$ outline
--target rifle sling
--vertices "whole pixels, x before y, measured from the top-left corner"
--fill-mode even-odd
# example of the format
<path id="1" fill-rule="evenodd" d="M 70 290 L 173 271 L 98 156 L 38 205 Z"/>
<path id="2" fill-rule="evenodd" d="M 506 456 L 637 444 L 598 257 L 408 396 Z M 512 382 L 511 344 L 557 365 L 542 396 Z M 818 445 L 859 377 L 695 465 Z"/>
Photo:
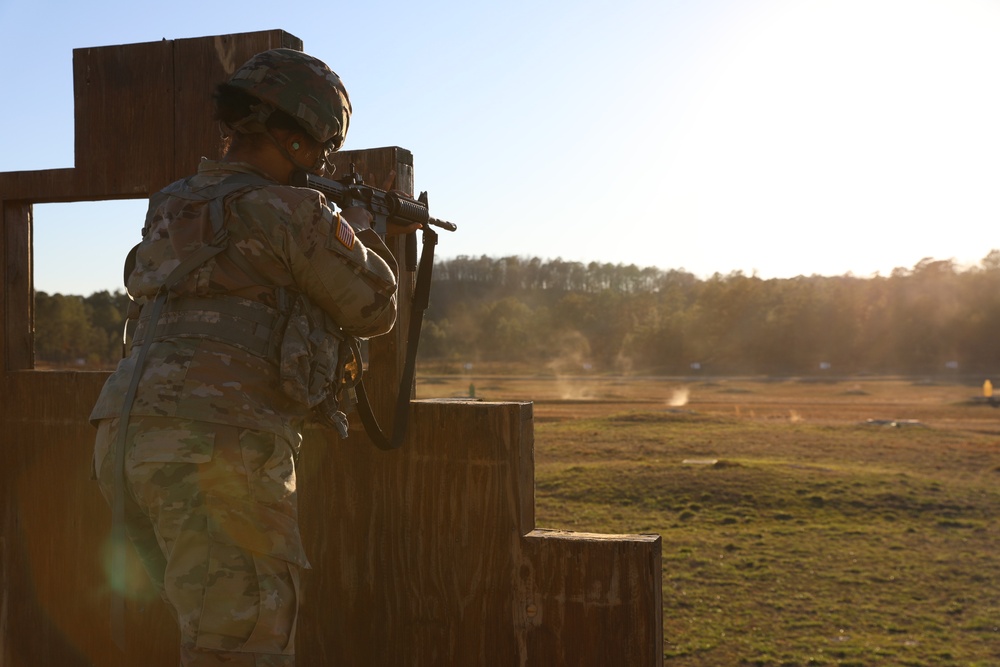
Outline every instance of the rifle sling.
<path id="1" fill-rule="evenodd" d="M 428 308 L 435 246 L 437 242 L 437 233 L 425 225 L 422 231 L 422 249 L 411 307 L 407 336 L 407 352 L 396 401 L 391 435 L 387 436 L 382 430 L 372 409 L 363 380 L 356 385 L 357 404 L 359 416 L 369 437 L 378 448 L 384 450 L 393 450 L 401 447 L 408 425 L 410 396 L 415 374 L 415 368 L 419 339 L 424 311 Z"/>

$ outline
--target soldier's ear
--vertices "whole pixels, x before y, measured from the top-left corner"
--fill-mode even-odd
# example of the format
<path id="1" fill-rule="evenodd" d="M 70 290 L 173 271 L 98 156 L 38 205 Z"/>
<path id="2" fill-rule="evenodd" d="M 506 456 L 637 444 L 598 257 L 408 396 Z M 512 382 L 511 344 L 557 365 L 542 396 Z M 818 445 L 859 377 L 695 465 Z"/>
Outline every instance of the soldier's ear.
<path id="1" fill-rule="evenodd" d="M 292 154 L 309 152 L 317 146 L 317 143 L 308 136 L 303 133 L 292 131 L 284 138 L 283 142 L 287 150 Z"/>

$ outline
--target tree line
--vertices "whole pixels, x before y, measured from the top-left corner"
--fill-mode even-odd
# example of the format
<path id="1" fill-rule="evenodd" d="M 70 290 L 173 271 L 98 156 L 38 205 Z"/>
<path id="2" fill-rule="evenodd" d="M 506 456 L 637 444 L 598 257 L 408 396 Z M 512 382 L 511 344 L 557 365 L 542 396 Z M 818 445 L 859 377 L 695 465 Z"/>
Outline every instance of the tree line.
<path id="1" fill-rule="evenodd" d="M 460 364 L 483 362 L 527 363 L 554 372 L 609 372 L 677 375 L 704 374 L 921 374 L 947 372 L 987 374 L 1000 370 L 1000 348 L 994 340 L 1000 328 L 1000 251 L 993 250 L 976 267 L 961 269 L 949 260 L 926 259 L 909 269 L 898 268 L 887 276 L 803 276 L 786 279 L 764 279 L 738 272 L 702 279 L 682 270 L 516 257 L 461 257 L 437 261 L 419 349 L 419 360 Z M 35 293 L 36 359 L 57 364 L 113 365 L 121 356 L 121 323 L 128 297 L 121 293 L 98 292 L 87 297 Z"/>
<path id="2" fill-rule="evenodd" d="M 129 300 L 124 292 L 99 291 L 88 296 L 55 294 L 50 295 L 43 291 L 36 291 L 34 295 L 34 350 L 36 365 L 63 367 L 102 368 L 114 367 L 122 355 L 123 323 Z"/>

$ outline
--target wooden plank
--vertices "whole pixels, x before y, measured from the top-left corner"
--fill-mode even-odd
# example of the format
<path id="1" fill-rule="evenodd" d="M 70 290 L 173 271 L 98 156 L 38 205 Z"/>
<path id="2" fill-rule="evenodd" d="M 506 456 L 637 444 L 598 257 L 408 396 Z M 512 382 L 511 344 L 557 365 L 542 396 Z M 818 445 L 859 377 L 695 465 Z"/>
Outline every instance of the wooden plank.
<path id="1" fill-rule="evenodd" d="M 111 198 L 111 193 L 83 189 L 78 182 L 75 169 L 55 169 L 53 170 L 43 170 L 0 173 L 0 200 L 18 200 L 36 203 L 51 203 L 93 200 Z"/>
<path id="2" fill-rule="evenodd" d="M 115 192 L 123 196 L 142 196 L 150 194 L 153 183 L 165 183 L 173 164 L 173 65 L 171 42 L 165 40 L 158 42 L 75 49 L 73 53 L 75 112 L 75 164 L 82 188 L 87 191 Z"/>
<path id="3" fill-rule="evenodd" d="M 6 213 L 9 203 L 0 198 L 0 241 L 2 241 L 2 251 L 0 251 L 0 354 L 0 375 L 4 374 L 10 366 L 8 347 L 10 336 L 8 329 L 14 326 L 11 320 L 19 315 L 10 313 L 7 305 L 9 300 L 6 287 L 8 267 L 11 263 L 24 260 L 16 253 L 12 253 L 7 249 L 11 244 L 11 240 L 7 238 L 9 228 L 13 226 L 13 212 L 9 218 Z"/>
<path id="4" fill-rule="evenodd" d="M 3 230 L 3 333 L 0 341 L 3 345 L 5 371 L 33 368 L 34 359 L 33 336 L 33 276 L 31 244 L 32 240 L 32 205 L 22 201 L 0 201 L 0 213 Z"/>
<path id="5" fill-rule="evenodd" d="M 520 438 L 531 421 L 531 404 L 433 401 L 411 402 L 411 431 L 401 451 L 381 452 L 360 439 L 341 443 L 324 432 L 309 431 L 301 462 L 300 506 L 304 541 L 315 568 L 304 574 L 306 595 L 299 628 L 301 664 L 390 665 L 517 665 L 512 612 L 514 581 L 524 527 L 522 505 L 533 503 L 533 489 L 521 486 L 522 457 L 532 457 L 529 445 Z"/>
<path id="6" fill-rule="evenodd" d="M 299 653 L 304 664 L 378 664 L 411 665 L 462 664 L 601 666 L 613 664 L 647 667 L 662 665 L 661 542 L 657 535 L 596 535 L 534 529 L 533 465 L 532 404 L 464 401 L 415 401 L 411 403 L 412 432 L 401 450 L 389 453 L 377 451 L 360 439 L 341 443 L 324 431 L 310 430 L 301 461 L 300 498 L 304 541 L 315 568 L 303 574 L 306 593 L 300 627 Z"/>
<path id="7" fill-rule="evenodd" d="M 177 664 L 177 634 L 172 618 L 152 591 L 131 553 L 128 563 L 133 596 L 126 608 L 130 647 L 122 654 L 109 640 L 110 596 L 106 584 L 106 540 L 110 533 L 110 511 L 90 473 L 94 432 L 86 418 L 108 374 L 95 372 L 49 372 L 27 371 L 4 374 L 1 386 L 4 398 L 0 403 L 0 503 L 0 595 L 5 603 L 1 643 L 4 649 L 4 667 L 32 667 L 40 665 L 122 667 L 137 665 L 168 667 Z"/>
<path id="8" fill-rule="evenodd" d="M 523 558 L 519 571 L 517 616 L 519 626 L 520 664 L 541 667 L 575 667 L 583 665 L 628 665 L 632 667 L 658 667 L 663 665 L 661 539 L 659 535 L 608 535 L 536 530 L 525 536 Z"/>
<path id="9" fill-rule="evenodd" d="M 218 123 L 212 120 L 214 107 L 213 96 L 216 85 L 226 80 L 234 71 L 256 53 L 278 47 L 302 50 L 302 43 L 300 39 L 282 30 L 271 30 L 258 32 L 179 40 L 173 41 L 173 62 L 174 80 L 172 86 L 175 93 L 173 100 L 173 134 L 176 140 L 172 167 L 167 181 L 152 183 L 153 192 L 173 181 L 194 172 L 201 157 L 217 160 L 222 154 L 222 140 Z"/>

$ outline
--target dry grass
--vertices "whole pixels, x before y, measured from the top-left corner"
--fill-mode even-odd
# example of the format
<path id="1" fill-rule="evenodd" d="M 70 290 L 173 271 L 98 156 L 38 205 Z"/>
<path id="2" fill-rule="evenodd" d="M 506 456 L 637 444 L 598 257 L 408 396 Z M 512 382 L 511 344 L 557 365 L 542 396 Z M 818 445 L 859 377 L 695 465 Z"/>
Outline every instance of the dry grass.
<path id="1" fill-rule="evenodd" d="M 536 511 L 539 526 L 601 532 L 655 532 L 664 536 L 664 652 L 666 664 L 686 667 L 729 665 L 899 665 L 935 667 L 1000 665 L 1000 550 L 1000 412 L 982 402 L 981 380 L 965 382 L 878 378 L 831 380 L 572 378 L 465 375 L 418 378 L 418 398 L 474 395 L 491 400 L 533 400 L 536 426 Z"/>

